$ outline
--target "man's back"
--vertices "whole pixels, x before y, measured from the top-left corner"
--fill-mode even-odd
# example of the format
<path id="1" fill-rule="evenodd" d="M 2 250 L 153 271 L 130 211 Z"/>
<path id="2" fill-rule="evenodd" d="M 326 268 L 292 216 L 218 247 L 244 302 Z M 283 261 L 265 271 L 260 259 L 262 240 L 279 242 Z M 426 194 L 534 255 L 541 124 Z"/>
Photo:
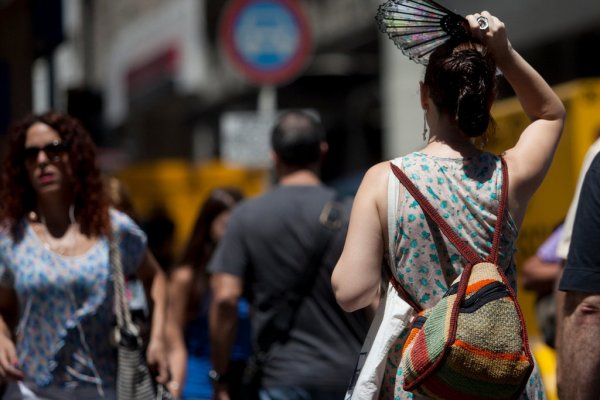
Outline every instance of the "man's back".
<path id="1" fill-rule="evenodd" d="M 279 334 L 269 342 L 268 360 L 263 370 L 262 386 L 298 386 L 312 388 L 342 389 L 349 383 L 368 325 L 363 313 L 347 314 L 340 309 L 335 300 L 330 283 L 331 272 L 343 246 L 346 225 L 334 233 L 328 233 L 318 220 L 325 204 L 334 197 L 334 192 L 322 186 L 303 186 L 283 185 L 258 198 L 245 202 L 235 210 L 229 222 L 226 235 L 216 252 L 210 266 L 210 272 L 226 273 L 242 277 L 251 293 L 253 308 L 253 335 L 269 330 L 272 322 L 286 310 L 285 305 L 293 303 L 288 293 L 301 293 L 288 336 Z"/>

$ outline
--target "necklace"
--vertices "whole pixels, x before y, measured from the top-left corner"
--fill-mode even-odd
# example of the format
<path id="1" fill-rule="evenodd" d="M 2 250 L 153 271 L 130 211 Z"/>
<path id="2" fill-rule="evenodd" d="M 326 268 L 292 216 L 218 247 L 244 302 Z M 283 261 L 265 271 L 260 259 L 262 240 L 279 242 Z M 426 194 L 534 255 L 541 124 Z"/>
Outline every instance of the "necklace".
<path id="1" fill-rule="evenodd" d="M 58 238 L 53 237 L 48 228 L 44 217 L 40 212 L 39 219 L 45 230 L 44 234 L 42 237 L 42 242 L 45 248 L 50 251 L 64 256 L 73 249 L 76 241 L 76 233 L 74 230 L 76 222 L 74 212 L 74 206 L 70 205 L 68 213 L 69 217 L 69 225 L 62 237 Z"/>

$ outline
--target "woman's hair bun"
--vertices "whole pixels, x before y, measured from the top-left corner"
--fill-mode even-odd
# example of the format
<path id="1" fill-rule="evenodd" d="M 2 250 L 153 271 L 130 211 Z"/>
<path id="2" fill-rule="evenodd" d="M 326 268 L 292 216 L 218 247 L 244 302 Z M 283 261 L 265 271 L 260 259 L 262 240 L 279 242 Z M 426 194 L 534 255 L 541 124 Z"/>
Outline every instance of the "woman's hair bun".
<path id="1" fill-rule="evenodd" d="M 487 130 L 492 120 L 490 109 L 496 94 L 495 64 L 491 58 L 486 55 L 482 46 L 472 43 L 454 43 L 450 41 L 438 48 L 430 57 L 425 76 L 425 83 L 429 90 L 429 95 L 441 112 L 453 117 L 458 127 L 469 137 L 477 137 L 483 135 Z"/>

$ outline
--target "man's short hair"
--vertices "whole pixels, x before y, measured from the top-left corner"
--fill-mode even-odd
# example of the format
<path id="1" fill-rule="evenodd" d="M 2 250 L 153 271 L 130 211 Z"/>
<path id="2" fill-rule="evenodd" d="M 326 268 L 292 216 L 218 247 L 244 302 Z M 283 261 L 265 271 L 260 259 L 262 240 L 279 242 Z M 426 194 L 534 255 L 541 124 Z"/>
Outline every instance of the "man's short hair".
<path id="1" fill-rule="evenodd" d="M 321 144 L 325 139 L 324 129 L 320 122 L 315 117 L 308 113 L 300 110 L 290 110 L 282 114 L 273 129 L 271 137 L 271 145 L 275 153 L 284 164 L 295 167 L 302 167 L 319 161 L 321 154 Z"/>

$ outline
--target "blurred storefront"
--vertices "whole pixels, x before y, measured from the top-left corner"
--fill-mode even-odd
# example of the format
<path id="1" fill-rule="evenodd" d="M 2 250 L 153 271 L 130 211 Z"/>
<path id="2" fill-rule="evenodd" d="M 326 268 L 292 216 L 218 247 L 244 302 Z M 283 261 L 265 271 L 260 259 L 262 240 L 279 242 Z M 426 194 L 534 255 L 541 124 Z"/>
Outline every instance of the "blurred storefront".
<path id="1" fill-rule="evenodd" d="M 106 135 L 109 142 L 124 138 L 124 148 L 133 161 L 170 157 L 199 161 L 219 155 L 219 126 L 223 112 L 240 110 L 255 111 L 258 106 L 260 88 L 253 82 L 245 80 L 233 67 L 224 54 L 218 33 L 226 1 L 179 0 L 166 3 L 129 1 L 121 3 L 146 4 L 130 12 L 130 17 L 125 20 L 106 3 L 97 3 L 95 23 L 96 74 L 98 82 L 104 82 Z M 348 170 L 360 170 L 381 157 L 378 37 L 373 21 L 374 1 L 369 8 L 361 1 L 332 1 L 305 2 L 304 7 L 310 21 L 313 54 L 298 77 L 276 87 L 277 109 L 310 108 L 318 110 L 329 131 L 332 151 L 325 175 L 331 179 Z"/>
<path id="2" fill-rule="evenodd" d="M 236 163 L 224 164 L 218 161 L 223 152 L 221 131 L 224 114 L 238 112 L 251 113 L 260 108 L 261 87 L 254 82 L 246 80 L 231 64 L 224 53 L 219 32 L 226 1 L 181 0 L 166 2 L 145 2 L 132 0 L 115 7 L 99 2 L 94 3 L 93 63 L 92 78 L 103 94 L 105 132 L 103 140 L 106 145 L 118 146 L 119 150 L 105 154 L 105 163 L 111 170 L 120 165 L 130 165 L 128 169 L 117 168 L 119 176 L 133 188 L 141 213 L 148 212 L 158 203 L 167 208 L 178 223 L 178 238 L 185 237 L 204 194 L 214 186 L 228 184 L 241 186 L 249 196 L 265 189 L 271 183 L 267 160 L 259 167 Z M 301 2 L 310 23 L 312 53 L 298 75 L 274 88 L 277 109 L 302 108 L 316 110 L 327 129 L 331 150 L 324 169 L 324 179 L 332 180 L 351 175 L 344 182 L 356 185 L 351 173 L 359 173 L 381 157 L 381 143 L 379 83 L 379 43 L 372 12 L 377 3 L 365 8 L 365 1 L 335 1 Z M 246 146 L 248 142 L 240 142 L 237 146 Z M 208 179 L 209 175 L 220 179 Z"/>

